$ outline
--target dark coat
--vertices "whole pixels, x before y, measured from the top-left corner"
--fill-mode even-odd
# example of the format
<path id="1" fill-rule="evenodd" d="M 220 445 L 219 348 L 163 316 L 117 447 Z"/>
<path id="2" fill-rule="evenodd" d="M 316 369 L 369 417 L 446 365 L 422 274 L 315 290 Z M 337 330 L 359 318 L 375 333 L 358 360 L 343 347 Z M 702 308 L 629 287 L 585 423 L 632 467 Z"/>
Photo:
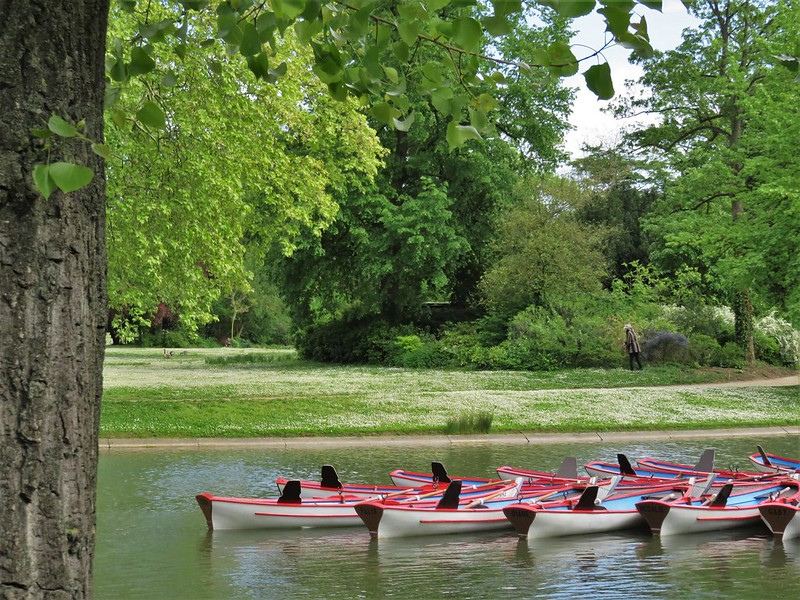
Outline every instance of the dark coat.
<path id="1" fill-rule="evenodd" d="M 634 330 L 630 327 L 626 327 L 625 330 L 626 334 L 625 347 L 629 354 L 640 353 L 640 347 L 637 336 Z"/>

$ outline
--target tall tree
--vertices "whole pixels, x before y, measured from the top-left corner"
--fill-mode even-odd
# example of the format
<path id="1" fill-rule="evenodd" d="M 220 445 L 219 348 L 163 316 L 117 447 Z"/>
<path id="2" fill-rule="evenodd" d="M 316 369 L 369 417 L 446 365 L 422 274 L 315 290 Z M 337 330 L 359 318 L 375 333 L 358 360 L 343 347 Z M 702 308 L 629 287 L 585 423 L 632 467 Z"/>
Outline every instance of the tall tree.
<path id="1" fill-rule="evenodd" d="M 472 89 L 482 26 L 500 35 L 508 28 L 507 14 L 519 12 L 522 3 L 496 0 L 483 16 L 442 17 L 438 12 L 452 3 L 447 0 L 384 5 L 355 0 L 349 3 L 292 0 L 213 2 L 206 0 L 179 0 L 174 17 L 143 24 L 132 48 L 115 44 L 108 57 L 104 57 L 108 8 L 106 0 L 47 1 L 14 0 L 4 5 L 4 24 L 0 32 L 0 124 L 0 288 L 4 297 L 0 307 L 0 395 L 2 399 L 2 508 L 3 534 L 0 538 L 0 584 L 4 597 L 84 598 L 90 595 L 98 432 L 106 306 L 105 195 L 102 154 L 105 66 L 115 82 L 159 68 L 151 56 L 154 45 L 167 43 L 179 59 L 187 54 L 188 13 L 205 8 L 217 14 L 216 36 L 247 58 L 249 69 L 266 80 L 277 78 L 283 69 L 269 59 L 281 33 L 291 26 L 314 52 L 314 70 L 333 96 L 381 97 L 372 107 L 373 114 L 390 124 L 404 128 L 401 75 L 374 62 L 371 48 L 393 44 L 401 55 L 419 42 L 435 44 L 450 58 L 466 90 Z M 605 1 L 603 12 L 615 37 L 645 52 L 650 48 L 641 22 L 630 25 L 634 4 Z M 450 112 L 449 140 L 454 147 L 476 136 L 476 129 L 461 124 L 461 112 Z M 576 59 L 558 45 L 542 54 L 541 67 L 559 70 Z M 166 118 L 156 105 L 144 101 L 135 112 L 138 122 L 164 127 Z M 595 2 L 543 2 L 564 11 L 590 12 Z M 603 73 L 594 73 L 589 87 L 607 81 Z M 124 9 L 136 10 L 137 0 L 120 0 Z M 485 114 L 489 107 L 479 102 L 475 110 Z M 397 18 L 394 9 L 413 10 Z"/>
<path id="2" fill-rule="evenodd" d="M 774 57 L 797 34 L 798 10 L 796 3 L 753 0 L 702 0 L 691 9 L 703 21 L 697 30 L 685 30 L 683 43 L 673 51 L 659 54 L 646 63 L 647 69 L 640 82 L 649 93 L 624 107 L 629 111 L 646 111 L 660 115 L 660 122 L 634 134 L 634 139 L 643 147 L 652 149 L 659 158 L 666 156 L 671 167 L 678 175 L 661 208 L 663 217 L 653 223 L 663 241 L 652 254 L 665 269 L 674 269 L 681 264 L 690 264 L 713 276 L 735 310 L 737 339 L 751 363 L 754 359 L 753 332 L 753 299 L 763 297 L 762 289 L 753 289 L 753 282 L 764 283 L 765 245 L 777 250 L 782 241 L 774 237 L 784 232 L 766 229 L 765 224 L 780 220 L 781 203 L 763 201 L 764 196 L 782 200 L 786 208 L 797 199 L 798 181 L 797 176 L 780 176 L 779 192 L 771 179 L 795 160 L 783 144 L 764 145 L 764 134 L 780 122 L 791 128 L 797 114 L 798 88 L 790 83 L 790 72 L 777 66 Z M 797 280 L 796 264 L 790 269 L 780 267 L 781 288 Z M 797 222 L 790 209 L 783 214 Z"/>
<path id="3" fill-rule="evenodd" d="M 96 469 L 106 311 L 105 180 L 96 176 L 89 185 L 68 194 L 55 193 L 45 200 L 33 184 L 33 165 L 47 161 L 48 155 L 55 157 L 52 164 L 80 163 L 102 173 L 102 160 L 85 145 L 66 144 L 51 149 L 44 138 L 31 139 L 31 129 L 46 129 L 51 115 L 56 114 L 75 123 L 82 122 L 83 134 L 101 142 L 103 138 L 104 56 L 108 1 L 89 0 L 78 2 L 5 2 L 0 33 L 0 196 L 0 496 L 0 596 L 7 598 L 82 598 L 89 595 L 94 536 Z M 55 121 L 52 126 L 66 134 L 73 133 Z"/>
<path id="4" fill-rule="evenodd" d="M 278 57 L 293 57 L 282 78 L 273 85 L 255 78 L 240 55 L 227 56 L 223 48 L 213 46 L 200 50 L 214 30 L 206 14 L 190 14 L 188 40 L 199 49 L 172 64 L 166 76 L 151 72 L 115 89 L 118 99 L 108 111 L 108 145 L 114 149 L 108 160 L 109 304 L 115 315 L 115 335 L 137 336 L 142 320 L 147 326 L 158 305 L 170 306 L 188 331 L 212 318 L 211 305 L 221 294 L 234 299 L 248 292 L 250 274 L 243 261 L 244 237 L 290 249 L 303 237 L 315 238 L 330 223 L 338 208 L 331 194 L 346 177 L 370 179 L 375 173 L 381 148 L 375 135 L 353 102 L 337 102 L 330 97 L 310 70 L 311 53 L 287 32 Z M 134 103 L 144 96 L 163 110 L 169 121 L 165 129 L 142 126 L 133 120 Z M 138 32 L 135 16 L 118 9 L 111 12 L 110 39 L 129 39 Z M 169 13 L 151 6 L 150 21 L 157 22 Z M 152 54 L 162 62 L 168 62 L 169 49 L 159 48 Z"/>
<path id="5" fill-rule="evenodd" d="M 571 296 L 598 291 L 607 269 L 606 260 L 601 251 L 605 236 L 604 229 L 579 223 L 574 208 L 580 203 L 582 191 L 572 180 L 550 177 L 539 181 L 526 181 L 518 186 L 518 201 L 498 216 L 494 249 L 496 257 L 480 284 L 482 295 L 491 310 L 502 315 L 511 316 L 530 306 L 552 308 Z"/>

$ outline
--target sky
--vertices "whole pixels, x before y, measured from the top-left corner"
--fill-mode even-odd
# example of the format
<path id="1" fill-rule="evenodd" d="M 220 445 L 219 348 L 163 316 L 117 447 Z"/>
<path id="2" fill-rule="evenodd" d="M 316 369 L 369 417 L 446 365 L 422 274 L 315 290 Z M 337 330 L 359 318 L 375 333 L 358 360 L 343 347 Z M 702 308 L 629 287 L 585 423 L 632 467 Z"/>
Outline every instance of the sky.
<path id="1" fill-rule="evenodd" d="M 600 110 L 610 102 L 598 100 L 586 87 L 582 73 L 591 65 L 581 65 L 580 73 L 565 80 L 568 86 L 578 89 L 570 121 L 575 129 L 567 134 L 565 141 L 565 149 L 574 158 L 581 156 L 580 149 L 584 143 L 597 144 L 605 140 L 615 141 L 621 128 L 632 123 L 631 119 L 618 121 L 610 114 L 604 113 Z M 695 26 L 698 20 L 688 14 L 680 0 L 663 0 L 662 12 L 658 12 L 637 4 L 636 14 L 645 16 L 652 46 L 658 50 L 670 50 L 680 43 L 682 29 Z M 581 58 L 583 49 L 573 44 L 581 44 L 594 48 L 602 47 L 606 34 L 601 16 L 594 12 L 575 21 L 574 28 L 578 33 L 572 41 L 574 54 Z M 621 47 L 612 47 L 602 54 L 610 64 L 617 98 L 626 93 L 625 80 L 638 78 L 642 72 L 639 66 L 628 64 L 629 50 Z"/>

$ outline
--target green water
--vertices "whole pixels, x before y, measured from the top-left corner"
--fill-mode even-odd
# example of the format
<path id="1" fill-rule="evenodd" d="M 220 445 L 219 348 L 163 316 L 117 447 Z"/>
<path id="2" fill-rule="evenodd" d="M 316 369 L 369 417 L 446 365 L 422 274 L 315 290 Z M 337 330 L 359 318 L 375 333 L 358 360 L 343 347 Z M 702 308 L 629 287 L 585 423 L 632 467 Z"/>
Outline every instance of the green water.
<path id="1" fill-rule="evenodd" d="M 800 540 L 776 542 L 760 527 L 719 534 L 654 538 L 645 531 L 550 540 L 520 540 L 512 533 L 378 540 L 370 539 L 366 528 L 272 532 L 210 532 L 193 497 L 200 492 L 234 496 L 274 496 L 277 475 L 317 480 L 321 464 L 333 464 L 344 482 L 389 483 L 387 473 L 397 467 L 428 472 L 431 460 L 441 460 L 451 475 L 492 476 L 494 467 L 506 465 L 545 470 L 556 469 L 565 455 L 577 456 L 579 465 L 594 459 L 614 461 L 618 451 L 633 459 L 648 456 L 693 464 L 706 447 L 717 449 L 717 466 L 748 468 L 747 457 L 759 442 L 771 453 L 800 456 L 800 438 L 782 435 L 773 439 L 739 438 L 646 442 L 617 445 L 601 443 L 549 444 L 475 444 L 431 447 L 416 445 L 349 449 L 345 448 L 166 451 L 108 451 L 101 453 L 98 492 L 97 543 L 94 592 L 96 600 L 141 599 L 311 599 L 392 598 L 416 600 L 439 598 L 572 598 L 590 595 L 595 598 L 704 598 L 759 599 L 777 591 L 783 597 L 800 597 Z"/>

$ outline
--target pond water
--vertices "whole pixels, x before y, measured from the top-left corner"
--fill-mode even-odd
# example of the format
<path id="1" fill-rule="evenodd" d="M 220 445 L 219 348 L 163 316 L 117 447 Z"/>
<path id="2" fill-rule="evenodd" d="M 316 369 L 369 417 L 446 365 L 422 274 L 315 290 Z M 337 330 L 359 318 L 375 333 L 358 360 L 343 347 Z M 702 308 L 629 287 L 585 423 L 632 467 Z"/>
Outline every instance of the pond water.
<path id="1" fill-rule="evenodd" d="M 564 456 L 577 456 L 579 466 L 593 459 L 613 461 L 619 451 L 633 459 L 649 456 L 693 464 L 705 448 L 717 449 L 717 466 L 748 468 L 747 458 L 759 443 L 774 454 L 800 455 L 800 437 L 783 436 L 767 439 L 746 437 L 620 443 L 526 444 L 476 443 L 448 446 L 419 445 L 355 448 L 105 451 L 100 455 L 94 595 L 97 600 L 142 599 L 253 599 L 386 598 L 423 599 L 442 598 L 573 598 L 581 594 L 602 598 L 764 598 L 769 588 L 785 597 L 800 597 L 800 540 L 774 541 L 761 526 L 728 533 L 653 538 L 646 530 L 609 535 L 543 540 L 519 540 L 513 532 L 382 540 L 371 539 L 366 528 L 286 531 L 209 532 L 194 497 L 198 492 L 251 497 L 276 496 L 275 478 L 279 476 L 318 480 L 321 464 L 334 464 L 343 482 L 389 483 L 388 472 L 396 468 L 429 471 L 432 459 L 442 461 L 451 475 L 493 476 L 495 467 L 507 465 L 543 470 L 556 470 Z"/>

